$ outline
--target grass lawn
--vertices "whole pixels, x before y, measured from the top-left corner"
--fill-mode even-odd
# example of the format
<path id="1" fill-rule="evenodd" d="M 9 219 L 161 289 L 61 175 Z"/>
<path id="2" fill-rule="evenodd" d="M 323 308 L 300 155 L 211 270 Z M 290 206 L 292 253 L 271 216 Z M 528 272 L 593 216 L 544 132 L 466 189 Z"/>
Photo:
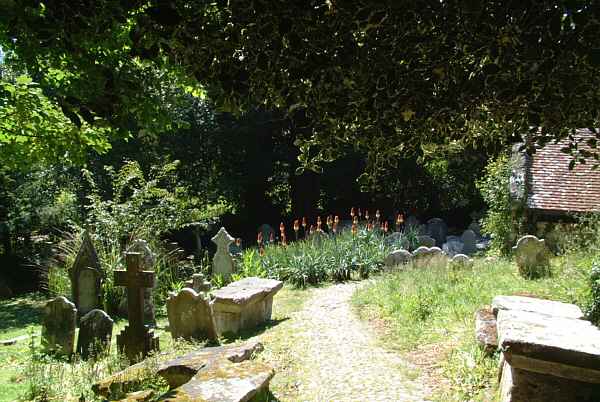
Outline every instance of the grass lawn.
<path id="1" fill-rule="evenodd" d="M 588 296 L 586 280 L 591 264 L 591 256 L 575 254 L 557 258 L 552 261 L 553 273 L 552 277 L 535 280 L 525 280 L 518 275 L 516 265 L 508 260 L 477 258 L 473 268 L 455 272 L 443 266 L 434 266 L 418 269 L 410 266 L 379 276 L 354 294 L 353 303 L 362 318 L 376 322 L 381 329 L 382 341 L 389 347 L 414 355 L 416 349 L 423 356 L 415 355 L 420 359 L 430 359 L 427 353 L 436 354 L 435 363 L 442 365 L 436 370 L 438 386 L 434 397 L 441 401 L 488 401 L 493 398 L 497 372 L 498 356 L 490 358 L 484 357 L 474 340 L 474 312 L 481 307 L 490 304 L 493 297 L 502 294 L 510 295 L 515 294 L 530 295 L 577 304 L 584 306 Z"/>
<path id="2" fill-rule="evenodd" d="M 126 320 L 120 320 L 115 323 L 110 356 L 94 361 L 75 361 L 69 362 L 41 355 L 33 350 L 39 350 L 41 327 L 41 310 L 47 299 L 42 294 L 32 294 L 0 302 L 0 341 L 33 334 L 32 340 L 21 340 L 14 345 L 0 346 L 0 363 L 4 369 L 0 371 L 0 402 L 32 400 L 59 401 L 78 401 L 82 395 L 89 401 L 96 400 L 90 388 L 94 382 L 122 368 L 126 365 L 123 359 L 116 354 L 116 335 L 126 324 Z M 234 339 L 222 339 L 227 343 L 241 341 L 261 333 L 285 320 L 292 312 L 300 309 L 308 292 L 294 289 L 285 286 L 278 294 L 273 307 L 273 321 L 255 330 L 243 333 Z M 168 321 L 166 317 L 159 317 L 157 333 L 160 338 L 161 355 L 156 358 L 162 360 L 194 348 L 203 347 L 204 343 L 192 343 L 180 341 L 174 342 L 166 328 Z M 151 384 L 151 386 L 160 388 L 162 384 Z"/>

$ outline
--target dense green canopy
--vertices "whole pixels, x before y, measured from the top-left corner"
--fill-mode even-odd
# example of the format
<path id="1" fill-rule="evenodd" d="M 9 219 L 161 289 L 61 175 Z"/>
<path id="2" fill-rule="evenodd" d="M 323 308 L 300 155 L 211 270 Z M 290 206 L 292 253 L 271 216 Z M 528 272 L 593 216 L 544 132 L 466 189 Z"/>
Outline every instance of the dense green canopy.
<path id="1" fill-rule="evenodd" d="M 165 83 L 197 94 L 201 87 L 225 110 L 240 111 L 255 105 L 284 110 L 312 125 L 301 140 L 304 162 L 334 159 L 340 142 L 366 149 L 373 164 L 427 144 L 453 145 L 464 142 L 482 144 L 530 131 L 539 142 L 569 134 L 566 130 L 576 127 L 598 127 L 600 98 L 600 3 L 591 0 L 489 1 L 350 1 L 320 0 L 304 1 L 270 0 L 188 1 L 182 0 L 118 1 L 30 1 L 0 0 L 0 40 L 3 47 L 12 51 L 15 58 L 35 79 L 49 89 L 48 96 L 59 102 L 66 115 L 77 121 L 82 118 L 92 124 L 98 119 L 126 128 L 133 117 L 141 125 L 164 124 L 161 113 L 170 103 Z"/>

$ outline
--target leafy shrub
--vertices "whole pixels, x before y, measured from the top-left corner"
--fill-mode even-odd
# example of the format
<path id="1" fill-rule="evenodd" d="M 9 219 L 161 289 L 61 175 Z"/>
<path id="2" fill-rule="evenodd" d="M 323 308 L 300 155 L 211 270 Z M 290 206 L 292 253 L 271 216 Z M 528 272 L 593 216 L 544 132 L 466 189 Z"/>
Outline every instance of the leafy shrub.
<path id="1" fill-rule="evenodd" d="M 597 325 L 600 324 L 600 263 L 597 261 L 595 261 L 592 266 L 589 278 L 589 284 L 591 292 L 591 301 L 589 306 L 587 310 L 587 315 L 589 319 Z"/>
<path id="2" fill-rule="evenodd" d="M 509 184 L 511 172 L 511 166 L 508 154 L 502 154 L 495 159 L 489 162 L 485 169 L 485 175 L 475 183 L 488 207 L 486 215 L 482 220 L 482 229 L 484 233 L 491 235 L 491 247 L 503 255 L 509 255 L 517 237 L 518 233 L 518 226 L 519 222 L 514 222 L 513 210 L 511 204 L 510 197 Z"/>

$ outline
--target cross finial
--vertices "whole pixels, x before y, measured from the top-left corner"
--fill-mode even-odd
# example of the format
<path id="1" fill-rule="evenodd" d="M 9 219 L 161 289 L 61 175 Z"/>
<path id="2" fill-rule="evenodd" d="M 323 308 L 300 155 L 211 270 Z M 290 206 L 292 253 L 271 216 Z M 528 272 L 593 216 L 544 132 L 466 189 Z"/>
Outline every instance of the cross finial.
<path id="1" fill-rule="evenodd" d="M 229 235 L 228 233 L 224 227 L 221 227 L 217 234 L 211 239 L 217 246 L 219 248 L 221 248 L 227 250 L 228 250 L 229 245 L 236 239 Z"/>

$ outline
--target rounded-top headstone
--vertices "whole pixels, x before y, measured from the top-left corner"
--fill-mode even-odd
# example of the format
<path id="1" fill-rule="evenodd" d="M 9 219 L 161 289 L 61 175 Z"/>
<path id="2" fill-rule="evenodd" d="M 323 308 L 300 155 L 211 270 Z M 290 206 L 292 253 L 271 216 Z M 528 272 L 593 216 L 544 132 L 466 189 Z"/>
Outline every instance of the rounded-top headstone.
<path id="1" fill-rule="evenodd" d="M 435 239 L 436 245 L 440 247 L 446 242 L 446 238 L 448 230 L 446 223 L 440 218 L 431 218 L 427 223 L 427 231 L 429 235 Z"/>
<path id="2" fill-rule="evenodd" d="M 64 297 L 60 296 L 48 302 L 45 306 L 43 311 L 42 328 L 42 345 L 46 351 L 68 356 L 72 354 L 74 346 L 77 312 L 75 305 Z"/>
<path id="3" fill-rule="evenodd" d="M 531 235 L 526 235 L 519 239 L 513 249 L 515 253 L 516 261 L 519 268 L 519 273 L 525 277 L 530 278 L 543 276 L 549 273 L 550 259 L 550 254 L 543 239 L 539 239 L 535 236 Z"/>
<path id="4" fill-rule="evenodd" d="M 467 229 L 462 233 L 461 240 L 464 245 L 463 250 L 463 254 L 471 255 L 477 251 L 477 235 L 473 230 Z"/>
<path id="5" fill-rule="evenodd" d="M 384 261 L 384 265 L 388 267 L 393 267 L 398 265 L 402 265 L 408 263 L 412 258 L 412 254 L 408 251 L 404 249 L 398 249 L 393 251 L 386 257 Z"/>

